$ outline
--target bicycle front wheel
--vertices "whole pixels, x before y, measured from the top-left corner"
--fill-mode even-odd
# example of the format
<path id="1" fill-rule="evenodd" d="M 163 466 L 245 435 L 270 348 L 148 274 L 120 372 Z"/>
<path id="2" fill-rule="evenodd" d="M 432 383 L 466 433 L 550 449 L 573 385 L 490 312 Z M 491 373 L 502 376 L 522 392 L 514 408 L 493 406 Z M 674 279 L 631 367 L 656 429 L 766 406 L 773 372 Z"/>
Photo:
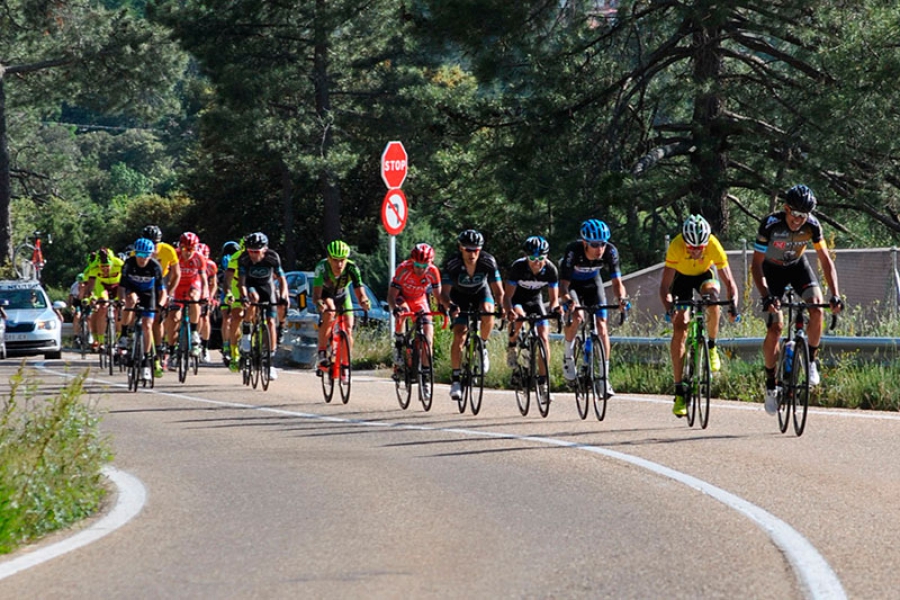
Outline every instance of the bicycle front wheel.
<path id="1" fill-rule="evenodd" d="M 518 408 L 522 416 L 527 416 L 530 405 L 530 395 L 531 385 L 529 368 L 533 371 L 534 360 L 532 352 L 528 368 L 522 364 L 523 360 L 521 346 L 517 350 L 516 357 L 516 364 L 513 371 L 515 394 Z M 524 330 L 519 335 L 525 335 Z"/>
<path id="2" fill-rule="evenodd" d="M 419 398 L 424 410 L 428 412 L 432 405 L 434 377 L 433 366 L 433 358 L 431 346 L 428 340 L 423 334 L 416 337 L 416 369 Z"/>
<path id="3" fill-rule="evenodd" d="M 136 392 L 142 376 L 142 370 L 144 359 L 143 344 L 142 337 L 137 333 L 135 333 L 135 340 L 131 356 L 131 363 L 128 370 L 128 389 L 133 392 Z"/>
<path id="4" fill-rule="evenodd" d="M 551 388 L 549 372 L 549 361 L 547 348 L 542 339 L 538 339 L 533 346 L 531 358 L 532 363 L 531 367 L 531 371 L 534 375 L 535 381 L 535 398 L 541 418 L 546 418 L 548 416 L 550 404 L 550 392 Z"/>
<path id="5" fill-rule="evenodd" d="M 786 362 L 784 356 L 786 342 L 782 339 L 779 348 L 779 357 L 776 375 L 776 380 L 781 388 L 778 400 L 778 417 L 779 429 L 781 433 L 786 433 L 791 420 L 792 401 L 793 393 L 793 362 L 791 362 L 791 372 L 785 372 L 784 366 Z"/>
<path id="6" fill-rule="evenodd" d="M 711 389 L 711 372 L 708 345 L 702 337 L 698 342 L 698 351 L 696 355 L 698 363 L 696 368 L 697 378 L 696 384 L 694 387 L 696 394 L 693 401 L 696 404 L 700 427 L 704 429 L 708 426 Z"/>
<path id="7" fill-rule="evenodd" d="M 406 410 L 410 404 L 412 392 L 414 367 L 414 363 L 413 354 L 407 339 L 405 337 L 403 345 L 400 349 L 402 364 L 397 370 L 395 374 L 395 392 L 401 409 Z"/>
<path id="8" fill-rule="evenodd" d="M 338 382 L 342 403 L 347 404 L 350 398 L 352 369 L 351 364 L 351 358 L 348 334 L 342 330 L 339 334 L 339 351 L 338 355 L 339 359 L 339 380 Z"/>
<path id="9" fill-rule="evenodd" d="M 331 364 L 325 367 L 317 367 L 318 371 L 317 373 L 321 380 L 323 395 L 326 403 L 330 403 L 333 397 L 335 380 L 333 374 L 334 371 Z"/>
<path id="10" fill-rule="evenodd" d="M 484 342 L 479 335 L 473 335 L 474 342 L 471 347 L 472 352 L 470 365 L 472 369 L 469 388 L 470 396 L 469 401 L 470 409 L 473 415 L 477 415 L 480 411 L 482 403 L 484 383 L 484 351 L 485 347 Z"/>
<path id="11" fill-rule="evenodd" d="M 606 413 L 609 387 L 608 382 L 608 375 L 606 369 L 606 358 L 605 348 L 598 336 L 592 336 L 592 344 L 593 348 L 591 364 L 591 374 L 594 410 L 596 416 L 599 421 L 603 421 Z"/>
<path id="12" fill-rule="evenodd" d="M 116 335 L 115 313 L 110 308 L 110 313 L 108 313 L 106 325 L 106 342 L 104 350 L 106 354 L 108 366 L 108 374 L 112 377 L 114 370 L 114 359 L 116 347 Z"/>
<path id="13" fill-rule="evenodd" d="M 586 419 L 589 409 L 590 400 L 589 395 L 590 388 L 587 384 L 587 369 L 585 366 L 585 357 L 584 342 L 580 337 L 576 337 L 575 341 L 573 357 L 576 371 L 575 390 L 575 395 L 577 410 L 579 415 L 582 420 Z"/>
<path id="14" fill-rule="evenodd" d="M 683 368 L 682 383 L 687 411 L 687 423 L 689 427 L 693 427 L 697 416 L 697 403 L 695 400 L 698 374 L 696 369 L 697 361 L 697 343 L 696 339 L 687 339 L 685 347 L 685 353 L 683 359 Z"/>
<path id="15" fill-rule="evenodd" d="M 799 340 L 795 343 L 795 352 L 793 362 L 792 406 L 794 431 L 797 436 L 801 436 L 805 428 L 808 410 L 810 385 L 809 378 L 809 353 L 807 341 L 803 338 L 803 342 Z"/>
<path id="16" fill-rule="evenodd" d="M 259 328 L 259 341 L 258 345 L 260 372 L 260 380 L 263 391 L 267 391 L 269 386 L 272 366 L 272 350 L 271 341 L 267 322 Z"/>
<path id="17" fill-rule="evenodd" d="M 191 337 L 189 324 L 182 322 L 178 332 L 176 358 L 178 376 L 179 382 L 183 383 L 185 382 L 189 366 L 189 355 L 190 341 Z M 182 310 L 187 311 L 186 307 Z"/>

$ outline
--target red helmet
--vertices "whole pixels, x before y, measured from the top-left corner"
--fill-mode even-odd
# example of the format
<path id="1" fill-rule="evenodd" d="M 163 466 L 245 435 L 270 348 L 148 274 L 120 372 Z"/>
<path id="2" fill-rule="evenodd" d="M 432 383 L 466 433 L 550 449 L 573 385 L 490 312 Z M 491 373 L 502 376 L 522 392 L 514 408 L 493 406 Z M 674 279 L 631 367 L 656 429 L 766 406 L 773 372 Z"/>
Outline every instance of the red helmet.
<path id="1" fill-rule="evenodd" d="M 194 233 L 190 232 L 186 232 L 181 235 L 179 243 L 179 247 L 186 249 L 194 249 L 198 246 L 200 242 L 199 237 Z"/>
<path id="2" fill-rule="evenodd" d="M 197 249 L 201 255 L 205 257 L 206 258 L 208 258 L 210 253 L 210 249 L 208 245 L 204 243 L 199 243 L 197 247 Z"/>
<path id="3" fill-rule="evenodd" d="M 433 262 L 435 255 L 434 249 L 429 245 L 425 243 L 420 243 L 415 246 L 411 252 L 410 258 L 415 262 L 422 263 L 424 264 Z"/>

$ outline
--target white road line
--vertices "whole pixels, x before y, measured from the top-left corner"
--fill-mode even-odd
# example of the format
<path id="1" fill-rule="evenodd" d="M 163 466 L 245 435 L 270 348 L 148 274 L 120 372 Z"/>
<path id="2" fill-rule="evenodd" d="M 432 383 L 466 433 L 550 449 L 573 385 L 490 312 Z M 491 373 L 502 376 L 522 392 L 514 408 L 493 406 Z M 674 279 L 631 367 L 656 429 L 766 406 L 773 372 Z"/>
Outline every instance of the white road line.
<path id="1" fill-rule="evenodd" d="M 108 514 L 84 530 L 64 540 L 35 550 L 11 560 L 0 563 L 0 580 L 89 544 L 111 533 L 128 522 L 142 510 L 146 500 L 146 491 L 140 480 L 127 473 L 108 466 L 103 469 L 104 474 L 116 485 L 118 492 L 115 506 Z"/>
<path id="2" fill-rule="evenodd" d="M 320 421 L 372 427 L 387 427 L 399 429 L 453 433 L 467 436 L 526 441 L 587 451 L 642 468 L 675 481 L 710 496 L 756 523 L 782 552 L 793 569 L 804 597 L 813 600 L 846 600 L 846 594 L 836 574 L 827 562 L 810 542 L 788 524 L 765 510 L 725 490 L 689 475 L 642 458 L 596 446 L 586 445 L 553 438 L 458 428 L 447 428 L 399 423 L 377 422 L 299 412 L 241 403 L 219 401 L 183 394 L 144 389 L 144 392 L 223 407 L 238 408 Z M 67 373 L 53 372 L 60 375 L 71 376 Z"/>

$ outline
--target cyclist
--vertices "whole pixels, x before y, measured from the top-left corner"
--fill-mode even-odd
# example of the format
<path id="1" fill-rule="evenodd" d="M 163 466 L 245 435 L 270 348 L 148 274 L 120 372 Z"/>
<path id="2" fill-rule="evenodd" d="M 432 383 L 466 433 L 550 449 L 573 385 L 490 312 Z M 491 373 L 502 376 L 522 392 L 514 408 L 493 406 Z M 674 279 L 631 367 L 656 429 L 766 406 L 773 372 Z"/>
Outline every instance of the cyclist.
<path id="1" fill-rule="evenodd" d="M 208 286 L 206 260 L 198 250 L 200 242 L 199 238 L 194 232 L 184 232 L 180 237 L 178 246 L 180 275 L 178 285 L 174 291 L 165 320 L 165 328 L 166 340 L 168 344 L 167 355 L 171 356 L 175 350 L 177 332 L 182 318 L 181 312 L 185 306 L 180 302 L 189 301 L 199 301 L 207 290 Z M 201 308 L 199 304 L 188 304 L 187 307 L 191 329 L 190 352 L 195 356 L 199 356 L 201 352 L 201 339 L 199 329 L 199 323 Z M 170 369 L 174 370 L 174 365 L 169 365 Z M 169 362 L 164 358 L 163 363 Z"/>
<path id="2" fill-rule="evenodd" d="M 371 310 L 370 302 L 365 292 L 359 268 L 349 257 L 351 247 L 341 240 L 335 240 L 326 245 L 327 258 L 321 260 L 314 269 L 313 286 L 313 302 L 321 316 L 321 321 L 318 331 L 318 367 L 324 368 L 330 365 L 326 350 L 328 339 L 335 316 L 334 310 L 339 307 L 348 310 L 352 308 L 352 301 L 346 289 L 351 282 L 360 305 L 365 311 Z M 346 314 L 346 321 L 348 340 L 351 351 L 353 347 L 353 328 L 354 320 L 352 312 Z"/>
<path id="3" fill-rule="evenodd" d="M 152 257 L 155 247 L 154 241 L 146 238 L 139 238 L 134 245 L 134 255 L 126 259 L 123 266 L 121 282 L 117 292 L 119 301 L 124 300 L 126 308 L 140 307 L 143 311 L 140 325 L 142 329 L 145 361 L 151 355 L 154 340 L 152 329 L 156 308 L 166 304 L 167 294 L 161 267 L 157 260 Z M 134 318 L 134 311 L 126 310 L 123 315 L 123 325 L 130 325 Z M 150 365 L 146 362 L 142 367 L 142 375 L 144 379 L 150 379 Z M 162 374 L 161 366 L 158 361 L 154 366 L 157 377 Z"/>
<path id="4" fill-rule="evenodd" d="M 72 322 L 73 330 L 77 340 L 79 334 L 83 311 L 82 300 L 84 296 L 83 291 L 86 285 L 83 272 L 77 275 L 75 281 L 71 286 L 69 292 L 68 304 L 72 309 Z M 80 348 L 90 343 L 90 340 L 78 340 Z"/>
<path id="5" fill-rule="evenodd" d="M 173 246 L 162 241 L 163 233 L 157 225 L 148 225 L 143 228 L 141 235 L 143 239 L 149 239 L 154 242 L 155 248 L 153 256 L 161 266 L 164 280 L 167 290 L 167 297 L 172 296 L 180 280 L 180 270 L 178 253 Z M 153 326 L 154 338 L 158 344 L 158 354 L 164 361 L 166 349 L 163 333 L 163 309 L 155 312 L 155 318 Z M 160 304 L 160 309 L 164 308 L 165 304 Z"/>
<path id="6" fill-rule="evenodd" d="M 682 379 L 689 314 L 686 308 L 677 306 L 678 301 L 690 301 L 695 290 L 701 294 L 709 294 L 712 300 L 718 300 L 721 286 L 715 271 L 720 274 L 725 283 L 728 299 L 733 303 L 729 309 L 729 317 L 732 322 L 736 319 L 738 290 L 730 269 L 727 256 L 718 239 L 712 234 L 710 224 L 700 215 L 690 215 L 683 225 L 682 232 L 671 241 L 667 250 L 665 264 L 659 289 L 660 298 L 673 324 L 673 332 L 670 348 L 675 384 L 675 397 L 672 412 L 679 418 L 688 415 Z M 706 308 L 710 371 L 717 372 L 721 367 L 721 362 L 716 346 L 720 315 L 720 306 L 714 305 Z"/>
<path id="7" fill-rule="evenodd" d="M 239 290 L 235 290 L 232 286 L 236 287 L 237 283 L 235 276 L 238 255 L 243 251 L 243 238 L 240 242 L 228 241 L 223 245 L 221 258 L 218 273 L 218 288 L 220 296 L 220 312 L 222 319 L 221 327 L 222 345 L 222 356 L 224 364 L 230 367 L 232 362 L 232 340 L 237 333 L 242 311 L 239 303 L 234 302 L 235 293 L 239 296 Z M 232 310 L 238 313 L 237 318 L 232 320 Z M 234 264 L 230 263 L 234 257 Z M 236 363 L 233 370 L 237 370 Z"/>
<path id="8" fill-rule="evenodd" d="M 229 369 L 235 373 L 240 369 L 239 360 L 240 352 L 239 345 L 241 330 L 241 325 L 244 315 L 244 308 L 240 300 L 241 296 L 238 273 L 238 262 L 245 253 L 246 249 L 246 237 L 241 239 L 238 250 L 230 255 L 225 272 L 224 281 L 225 295 L 222 309 L 224 314 L 228 313 L 227 328 L 223 328 L 223 339 L 228 341 L 228 351 L 223 346 L 223 352 Z"/>
<path id="9" fill-rule="evenodd" d="M 96 254 L 96 258 L 87 268 L 84 273 L 86 281 L 82 294 L 82 298 L 89 297 L 96 307 L 90 317 L 90 327 L 93 337 L 92 350 L 103 352 L 106 343 L 112 344 L 116 340 L 106 340 L 106 305 L 110 299 L 115 297 L 122 273 L 123 261 L 107 248 L 100 248 Z"/>
<path id="10" fill-rule="evenodd" d="M 246 251 L 242 253 L 238 261 L 238 280 L 241 302 L 245 308 L 242 334 L 240 346 L 242 352 L 250 353 L 250 325 L 255 316 L 256 307 L 249 306 L 249 302 L 271 302 L 266 313 L 270 344 L 270 351 L 273 357 L 275 352 L 277 306 L 288 303 L 288 287 L 279 255 L 268 247 L 268 237 L 260 231 L 247 236 L 245 241 Z M 269 375 L 270 380 L 277 380 L 277 370 L 272 363 Z"/>
<path id="11" fill-rule="evenodd" d="M 529 236 L 523 244 L 525 256 L 514 261 L 507 273 L 504 296 L 504 308 L 511 325 L 509 335 L 507 353 L 507 363 L 511 368 L 516 366 L 516 342 L 523 324 L 515 319 L 526 314 L 547 314 L 547 306 L 543 303 L 542 290 L 546 288 L 548 293 L 549 311 L 560 312 L 558 289 L 559 276 L 557 266 L 548 260 L 549 244 L 543 236 Z M 549 330 L 547 320 L 542 320 L 536 323 L 539 336 L 547 351 L 548 363 L 550 359 Z M 546 372 L 539 377 L 547 377 Z"/>
<path id="12" fill-rule="evenodd" d="M 504 292 L 497 262 L 491 254 L 483 251 L 484 238 L 481 233 L 473 229 L 466 229 L 457 236 L 458 252 L 447 259 L 442 269 L 442 283 L 441 300 L 444 306 L 448 306 L 453 322 L 453 339 L 451 347 L 451 365 L 452 369 L 450 397 L 457 401 L 461 396 L 461 360 L 468 322 L 468 318 L 459 315 L 459 311 L 477 311 L 492 313 L 495 309 L 495 302 L 503 304 Z M 494 315 L 488 315 L 481 318 L 480 336 L 486 343 L 494 324 Z M 484 372 L 488 372 L 491 367 L 486 345 L 483 356 Z"/>
<path id="13" fill-rule="evenodd" d="M 209 352 L 209 340 L 211 333 L 211 309 L 218 305 L 218 267 L 215 261 L 209 258 L 210 248 L 205 242 L 198 245 L 198 252 L 206 259 L 207 271 L 207 287 L 201 295 L 201 299 L 205 299 L 207 303 L 202 305 L 199 324 L 199 331 L 201 339 L 201 362 L 208 364 L 212 361 Z"/>
<path id="14" fill-rule="evenodd" d="M 608 303 L 600 274 L 601 269 L 606 268 L 621 311 L 627 310 L 630 306 L 621 277 L 618 249 L 610 241 L 610 230 L 606 223 L 596 218 L 582 222 L 579 239 L 567 245 L 560 266 L 560 282 L 559 286 L 560 302 L 570 306 L 574 301 L 569 291 L 577 293 L 579 304 L 586 306 Z M 566 380 L 573 381 L 576 376 L 574 357 L 575 336 L 584 317 L 580 311 L 575 311 L 571 322 L 564 330 L 565 339 L 563 369 Z M 607 360 L 604 366 L 607 380 L 607 392 L 611 397 L 615 393 L 609 380 L 609 366 L 610 348 L 606 309 L 600 309 L 595 315 L 598 334 L 606 352 Z"/>
<path id="15" fill-rule="evenodd" d="M 767 318 L 767 330 L 763 345 L 766 380 L 765 410 L 771 415 L 777 412 L 778 389 L 775 374 L 779 351 L 778 346 L 783 327 L 783 316 L 780 310 L 780 299 L 789 283 L 808 304 L 823 303 L 823 295 L 817 278 L 804 253 L 809 243 L 812 243 L 831 293 L 829 303 L 833 313 L 839 313 L 843 308 L 835 265 L 829 255 L 821 224 L 813 215 L 817 202 L 814 192 L 804 184 L 792 186 L 786 193 L 783 210 L 769 215 L 761 220 L 755 243 L 751 271 L 754 283 L 761 297 L 763 310 Z M 807 330 L 810 353 L 809 385 L 819 385 L 820 379 L 816 358 L 821 339 L 823 311 L 820 307 L 808 307 L 809 321 Z"/>
<path id="16" fill-rule="evenodd" d="M 412 250 L 409 258 L 401 263 L 397 268 L 390 284 L 387 296 L 388 306 L 395 316 L 403 312 L 426 313 L 431 312 L 429 294 L 438 299 L 441 293 L 441 279 L 440 272 L 434 264 L 435 251 L 428 243 L 419 243 Z M 395 340 L 393 354 L 394 370 L 401 364 L 401 350 L 403 323 L 398 319 L 395 328 Z M 429 344 L 433 345 L 433 329 L 432 320 L 429 315 L 426 319 L 425 331 Z"/>

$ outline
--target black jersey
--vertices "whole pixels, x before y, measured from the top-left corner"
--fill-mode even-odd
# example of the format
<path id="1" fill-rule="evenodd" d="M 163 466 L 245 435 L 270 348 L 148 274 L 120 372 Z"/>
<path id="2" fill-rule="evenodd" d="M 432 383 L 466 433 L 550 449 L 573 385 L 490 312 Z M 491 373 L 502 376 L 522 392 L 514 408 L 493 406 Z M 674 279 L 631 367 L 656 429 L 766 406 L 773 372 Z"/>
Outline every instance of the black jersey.
<path id="1" fill-rule="evenodd" d="M 280 256 L 274 251 L 267 248 L 264 257 L 257 262 L 253 262 L 249 252 L 242 253 L 238 260 L 238 270 L 239 276 L 244 277 L 244 283 L 246 287 L 258 288 L 274 284 L 274 279 L 284 275 L 281 263 Z"/>
<path id="2" fill-rule="evenodd" d="M 161 265 L 156 259 L 150 258 L 145 266 L 141 267 L 137 262 L 136 257 L 132 256 L 125 260 L 122 269 L 122 276 L 119 284 L 127 291 L 142 294 L 153 292 L 158 295 L 163 290 L 163 277 Z"/>
<path id="3" fill-rule="evenodd" d="M 765 254 L 765 261 L 786 266 L 799 262 L 810 242 L 816 247 L 824 247 L 824 239 L 821 225 L 813 215 L 809 215 L 805 223 L 796 231 L 792 231 L 787 224 L 785 211 L 780 211 L 765 217 L 760 224 L 754 246 L 754 250 Z"/>
<path id="4" fill-rule="evenodd" d="M 587 259 L 582 241 L 576 241 L 571 243 L 566 247 L 564 255 L 560 263 L 559 279 L 577 283 L 592 283 L 601 288 L 600 270 L 605 268 L 611 280 L 621 277 L 618 251 L 613 244 L 607 242 L 604 252 L 598 260 Z"/>
<path id="5" fill-rule="evenodd" d="M 452 295 L 475 296 L 490 293 L 490 282 L 501 282 L 497 260 L 490 254 L 482 250 L 479 254 L 473 274 L 469 276 L 461 252 L 449 258 L 441 270 L 442 276 L 442 286 L 452 286 Z"/>
<path id="6" fill-rule="evenodd" d="M 507 273 L 506 282 L 511 285 L 516 287 L 511 301 L 512 305 L 529 303 L 541 299 L 543 288 L 557 288 L 559 279 L 557 267 L 550 260 L 545 260 L 541 270 L 535 273 L 531 269 L 528 258 L 523 257 L 513 263 Z"/>

